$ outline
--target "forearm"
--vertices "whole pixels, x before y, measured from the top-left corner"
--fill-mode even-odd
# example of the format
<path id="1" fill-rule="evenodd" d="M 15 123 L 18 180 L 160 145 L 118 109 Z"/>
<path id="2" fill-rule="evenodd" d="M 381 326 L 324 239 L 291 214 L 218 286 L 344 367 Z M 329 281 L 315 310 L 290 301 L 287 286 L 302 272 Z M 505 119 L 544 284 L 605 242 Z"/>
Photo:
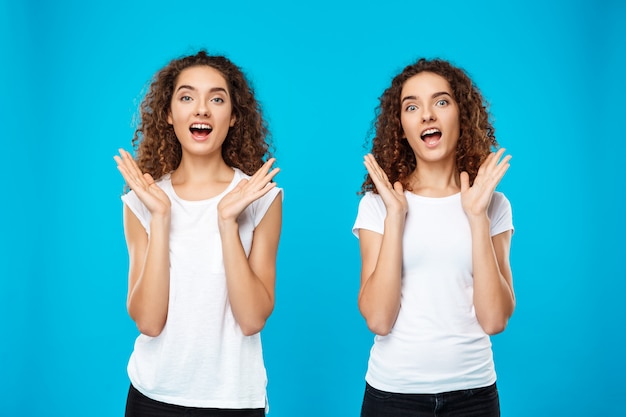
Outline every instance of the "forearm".
<path id="1" fill-rule="evenodd" d="M 402 275 L 402 243 L 404 224 L 404 215 L 400 216 L 388 216 L 385 220 L 385 229 L 375 265 L 371 273 L 367 269 L 361 272 L 367 275 L 362 277 L 363 284 L 359 296 L 359 308 L 361 313 L 366 320 L 369 329 L 376 334 L 385 335 L 390 332 L 397 318 L 400 307 Z M 362 252 L 363 258 L 371 255 Z"/>
<path id="2" fill-rule="evenodd" d="M 242 331 L 246 335 L 251 335 L 261 331 L 274 308 L 273 294 L 251 267 L 249 260 L 243 248 L 239 235 L 238 226 L 236 222 L 220 224 L 220 230 L 228 294 L 231 307 L 234 316 Z M 263 273 L 271 276 L 272 282 L 275 276 L 275 268 L 266 266 Z"/>
<path id="3" fill-rule="evenodd" d="M 503 331 L 514 309 L 515 304 L 507 258 L 503 265 L 499 265 L 497 256 L 490 233 L 490 225 L 488 217 L 484 216 L 470 221 L 472 233 L 472 252 L 474 287 L 474 303 L 477 319 L 487 334 L 495 334 Z"/>
<path id="4" fill-rule="evenodd" d="M 129 314 L 136 324 L 139 330 L 144 334 L 151 336 L 157 336 L 162 330 L 165 324 L 168 312 L 170 277 L 169 254 L 169 230 L 170 226 L 169 217 L 154 217 L 151 222 L 151 234 L 146 247 L 143 264 L 139 266 L 140 272 L 135 280 L 131 279 L 131 284 L 127 304 Z"/>

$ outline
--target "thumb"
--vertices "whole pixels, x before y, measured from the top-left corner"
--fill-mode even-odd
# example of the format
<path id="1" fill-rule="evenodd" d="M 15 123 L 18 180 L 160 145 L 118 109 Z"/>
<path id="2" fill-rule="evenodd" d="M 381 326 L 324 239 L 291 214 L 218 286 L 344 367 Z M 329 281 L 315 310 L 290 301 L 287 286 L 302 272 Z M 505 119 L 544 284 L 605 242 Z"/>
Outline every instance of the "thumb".
<path id="1" fill-rule="evenodd" d="M 399 193 L 402 194 L 404 190 L 402 184 L 398 181 L 396 181 L 393 186 L 394 190 Z"/>
<path id="2" fill-rule="evenodd" d="M 461 187 L 461 192 L 463 192 L 470 188 L 469 181 L 469 175 L 467 172 L 463 171 L 460 175 Z"/>
<path id="3" fill-rule="evenodd" d="M 144 173 L 143 176 L 146 181 L 148 184 L 148 186 L 151 186 L 155 184 L 155 181 L 151 175 L 151 174 L 148 173 Z"/>

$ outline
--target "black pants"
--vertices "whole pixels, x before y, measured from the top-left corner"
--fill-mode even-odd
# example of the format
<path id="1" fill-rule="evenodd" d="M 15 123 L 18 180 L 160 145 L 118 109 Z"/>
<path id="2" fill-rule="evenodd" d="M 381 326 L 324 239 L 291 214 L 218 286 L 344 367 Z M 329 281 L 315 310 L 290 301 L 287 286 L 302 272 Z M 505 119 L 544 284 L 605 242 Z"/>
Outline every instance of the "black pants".
<path id="1" fill-rule="evenodd" d="M 138 391 L 131 385 L 128 393 L 125 416 L 128 417 L 264 417 L 265 413 L 264 409 L 227 409 L 187 407 L 169 404 L 150 399 Z"/>
<path id="2" fill-rule="evenodd" d="M 367 383 L 360 417 L 500 417 L 499 397 L 496 384 L 486 387 L 448 392 L 437 394 L 403 394 L 393 393 L 377 390 Z"/>

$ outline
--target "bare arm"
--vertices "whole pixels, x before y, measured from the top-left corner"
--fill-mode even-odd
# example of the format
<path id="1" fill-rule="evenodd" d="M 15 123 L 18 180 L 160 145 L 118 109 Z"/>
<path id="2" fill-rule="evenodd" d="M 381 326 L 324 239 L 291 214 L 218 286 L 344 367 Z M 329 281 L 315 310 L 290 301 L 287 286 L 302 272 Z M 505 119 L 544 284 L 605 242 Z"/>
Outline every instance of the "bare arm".
<path id="1" fill-rule="evenodd" d="M 512 282 L 512 276 L 509 259 L 511 237 L 512 231 L 506 231 L 491 238 L 490 233 L 490 221 L 487 215 L 487 209 L 496 186 L 504 175 L 508 168 L 510 156 L 506 156 L 499 162 L 500 157 L 504 154 L 504 149 L 500 149 L 497 153 L 490 155 L 482 165 L 472 187 L 469 187 L 469 179 L 466 173 L 461 173 L 461 194 L 463 206 L 469 220 L 472 237 L 472 252 L 474 287 L 474 304 L 478 321 L 486 333 L 495 334 L 504 330 L 513 312 L 515 305 L 515 299 Z"/>
<path id="2" fill-rule="evenodd" d="M 141 333 L 154 337 L 160 334 L 165 324 L 167 318 L 169 297 L 169 241 L 170 219 L 170 202 L 168 196 L 154 182 L 153 178 L 148 174 L 142 174 L 128 152 L 120 150 L 120 156 L 115 156 L 118 168 L 127 183 L 145 205 L 151 213 L 150 231 L 150 238 L 140 222 L 128 207 L 124 205 L 124 229 L 129 255 L 129 280 L 127 302 L 127 307 L 129 314 L 136 324 Z"/>
<path id="3" fill-rule="evenodd" d="M 137 218 L 127 206 L 124 206 L 124 227 L 130 261 L 127 306 L 130 317 L 134 320 L 140 332 L 146 335 L 154 337 L 160 334 L 166 322 L 168 311 L 170 275 L 169 262 L 169 217 L 152 217 L 150 238 Z"/>
<path id="4" fill-rule="evenodd" d="M 474 305 L 478 320 L 486 333 L 491 334 L 497 334 L 504 330 L 515 307 L 515 299 L 512 282 L 512 275 L 509 260 L 509 252 L 512 232 L 510 230 L 497 235 L 492 238 L 489 235 L 489 225 L 488 220 L 472 226 L 472 255 L 474 274 Z"/>
<path id="5" fill-rule="evenodd" d="M 276 184 L 269 181 L 278 173 L 278 168 L 268 172 L 274 160 L 270 160 L 252 177 L 239 183 L 235 189 L 221 200 L 218 206 L 218 223 L 221 237 L 229 300 L 234 316 L 244 335 L 251 335 L 261 331 L 274 308 L 275 290 L 276 258 L 282 222 L 282 201 L 280 197 L 276 197 L 254 232 L 253 241 L 250 256 L 247 258 L 240 239 L 237 217 L 250 203 L 266 194 Z"/>
<path id="6" fill-rule="evenodd" d="M 371 155 L 366 155 L 364 162 L 369 174 L 386 206 L 387 214 L 385 219 L 383 235 L 372 231 L 361 229 L 359 233 L 361 256 L 361 284 L 358 302 L 360 311 L 365 319 L 370 330 L 379 335 L 385 335 L 390 332 L 397 318 L 400 307 L 402 263 L 402 242 L 405 222 L 408 205 L 401 184 L 396 182 L 392 187 L 385 174 Z"/>

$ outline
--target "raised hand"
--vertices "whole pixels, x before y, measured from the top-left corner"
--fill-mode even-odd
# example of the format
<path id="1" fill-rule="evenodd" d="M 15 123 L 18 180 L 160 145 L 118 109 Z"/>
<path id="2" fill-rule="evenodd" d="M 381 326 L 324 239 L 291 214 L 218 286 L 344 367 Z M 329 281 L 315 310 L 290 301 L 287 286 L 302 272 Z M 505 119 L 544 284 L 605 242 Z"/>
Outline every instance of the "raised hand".
<path id="1" fill-rule="evenodd" d="M 469 176 L 467 172 L 462 172 L 460 177 L 461 181 L 461 200 L 463 208 L 468 216 L 478 216 L 486 214 L 493 193 L 496 187 L 510 166 L 509 161 L 511 157 L 510 155 L 503 156 L 506 149 L 502 148 L 494 153 L 490 153 L 479 169 L 476 177 L 472 186 L 469 185 Z"/>
<path id="2" fill-rule="evenodd" d="M 118 169 L 128 185 L 136 194 L 141 201 L 148 209 L 152 215 L 168 215 L 171 207 L 171 203 L 168 196 L 160 187 L 155 184 L 155 181 L 149 173 L 142 173 L 133 158 L 127 151 L 120 149 L 120 156 L 114 156 Z"/>
<path id="3" fill-rule="evenodd" d="M 277 185 L 271 181 L 280 170 L 279 168 L 270 169 L 275 161 L 275 158 L 271 158 L 252 176 L 248 179 L 242 179 L 235 188 L 222 198 L 218 205 L 218 219 L 220 224 L 227 222 L 236 221 L 238 216 L 254 201 L 260 198 Z"/>
<path id="4" fill-rule="evenodd" d="M 368 154 L 364 156 L 364 164 L 374 184 L 386 207 L 388 213 L 393 212 L 406 215 L 408 208 L 408 203 L 401 182 L 395 182 L 392 186 L 386 174 L 379 165 L 372 154 Z"/>

